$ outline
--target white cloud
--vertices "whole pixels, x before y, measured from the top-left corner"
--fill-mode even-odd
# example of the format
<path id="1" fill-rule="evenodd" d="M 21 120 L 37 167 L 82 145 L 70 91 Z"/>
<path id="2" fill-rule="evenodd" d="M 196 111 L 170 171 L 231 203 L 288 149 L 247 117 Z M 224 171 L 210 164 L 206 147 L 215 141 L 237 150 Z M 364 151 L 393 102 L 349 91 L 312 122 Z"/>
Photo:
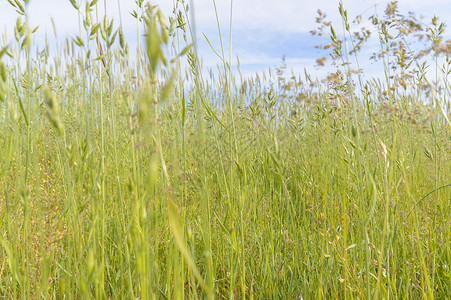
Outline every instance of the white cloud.
<path id="1" fill-rule="evenodd" d="M 299 0 L 234 0 L 233 5 L 233 27 L 242 30 L 264 29 L 270 32 L 307 32 L 315 26 L 316 10 L 321 9 L 328 14 L 332 21 L 339 22 L 338 9 L 338 1 L 330 0 L 305 1 Z M 65 33 L 74 34 L 78 32 L 78 17 L 68 0 L 31 0 L 29 8 L 30 22 L 34 25 L 40 25 L 44 31 L 51 31 L 50 17 L 54 18 L 59 31 Z M 451 11 L 448 0 L 432 0 L 428 1 L 408 0 L 399 0 L 399 8 L 405 12 L 409 10 L 424 14 L 430 17 L 435 13 L 445 20 L 451 15 Z M 213 0 L 193 0 L 197 26 L 199 32 L 216 30 L 216 19 L 214 11 Z M 379 2 L 374 0 L 344 0 L 344 6 L 348 9 L 350 17 L 363 13 L 369 15 L 375 12 L 374 6 L 377 2 L 377 12 L 382 13 L 388 1 Z M 118 2 L 121 7 L 122 19 L 126 27 L 136 28 L 136 22 L 129 14 L 136 6 L 133 0 L 123 1 L 125 0 L 113 1 L 109 0 L 108 5 L 108 14 L 118 22 Z M 7 27 L 11 29 L 17 16 L 7 1 L 3 0 L 0 3 L 0 28 Z M 229 28 L 230 8 L 230 0 L 215 0 L 221 25 L 225 31 Z M 172 11 L 173 1 L 167 0 L 155 0 L 150 3 L 159 5 L 168 16 Z M 99 14 L 103 16 L 103 1 L 99 1 Z M 189 5 L 192 1 L 186 1 Z M 81 10 L 84 11 L 84 3 Z"/>

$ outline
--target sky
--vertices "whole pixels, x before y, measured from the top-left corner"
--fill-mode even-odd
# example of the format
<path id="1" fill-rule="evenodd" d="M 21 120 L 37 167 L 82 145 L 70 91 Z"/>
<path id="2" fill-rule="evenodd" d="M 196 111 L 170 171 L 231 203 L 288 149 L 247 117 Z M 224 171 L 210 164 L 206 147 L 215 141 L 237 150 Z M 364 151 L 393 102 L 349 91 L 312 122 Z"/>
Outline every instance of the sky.
<path id="1" fill-rule="evenodd" d="M 297 74 L 303 73 L 305 67 L 309 72 L 318 73 L 327 72 L 327 69 L 317 69 L 315 60 L 325 54 L 314 48 L 315 45 L 327 43 L 326 37 L 312 37 L 309 32 L 316 27 L 315 20 L 317 9 L 324 11 L 337 28 L 342 28 L 338 12 L 338 1 L 334 0 L 234 0 L 232 8 L 232 56 L 235 64 L 238 55 L 243 74 L 267 71 L 281 65 L 284 56 L 287 66 Z M 42 46 L 45 35 L 53 36 L 51 17 L 55 23 L 59 40 L 78 35 L 79 26 L 77 13 L 68 0 L 30 0 L 28 10 L 31 27 L 39 26 L 35 43 Z M 219 38 L 213 0 L 192 0 L 198 39 L 198 49 L 206 68 L 213 68 L 220 63 L 203 36 L 205 33 L 215 49 L 219 51 Z M 107 3 L 109 17 L 115 18 L 115 25 L 119 25 L 119 10 L 126 38 L 132 48 L 136 46 L 136 21 L 130 14 L 136 6 L 135 0 L 98 0 L 99 5 L 103 6 L 104 1 Z M 423 15 L 428 20 L 435 14 L 442 20 L 451 20 L 451 7 L 448 0 L 399 0 L 399 11 L 406 14 L 410 11 Z M 361 14 L 364 21 L 376 11 L 382 14 L 388 1 L 362 0 L 343 0 L 344 7 L 348 9 L 349 19 Z M 7 0 L 0 0 L 0 36 L 6 32 L 12 39 L 15 21 L 18 16 Z M 216 0 L 216 4 L 227 56 L 229 55 L 230 0 Z M 167 16 L 171 15 L 174 0 L 150 0 L 151 4 L 158 5 Z M 85 1 L 76 0 L 83 8 Z M 99 13 L 101 16 L 104 8 L 99 8 Z M 3 39 L 0 45 L 4 45 Z"/>

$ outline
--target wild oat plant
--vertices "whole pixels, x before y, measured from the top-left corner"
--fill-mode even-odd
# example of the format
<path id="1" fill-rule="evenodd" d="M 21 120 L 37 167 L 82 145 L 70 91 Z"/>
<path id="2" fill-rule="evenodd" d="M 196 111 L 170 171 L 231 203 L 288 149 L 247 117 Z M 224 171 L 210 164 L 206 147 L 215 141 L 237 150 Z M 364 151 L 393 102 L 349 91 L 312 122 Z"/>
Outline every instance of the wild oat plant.
<path id="1" fill-rule="evenodd" d="M 131 53 L 121 26 L 108 19 L 96 2 L 70 0 L 80 19 L 80 34 L 53 45 L 37 45 L 32 41 L 37 29 L 27 23 L 27 0 L 7 0 L 18 12 L 13 38 L 4 37 L 0 52 L 0 258 L 0 297 L 7 299 L 328 299 L 449 299 L 451 292 L 451 147 L 450 100 L 451 41 L 444 41 L 445 24 L 434 17 L 430 23 L 398 12 L 396 1 L 389 4 L 383 14 L 373 16 L 365 23 L 360 16 L 351 22 L 342 3 L 338 5 L 342 23 L 337 31 L 320 10 L 314 35 L 327 35 L 330 42 L 318 47 L 330 53 L 316 61 L 332 70 L 322 79 L 290 74 L 285 64 L 275 70 L 249 77 L 231 69 L 232 61 L 221 48 L 219 71 L 206 73 L 193 42 L 195 22 L 185 0 L 174 1 L 174 14 L 167 19 L 158 8 L 137 0 L 133 15 L 136 19 L 138 48 Z M 371 58 L 383 66 L 382 76 L 363 75 L 358 59 L 373 36 L 380 41 L 377 50 Z M 362 26 L 370 22 L 371 29 Z"/>

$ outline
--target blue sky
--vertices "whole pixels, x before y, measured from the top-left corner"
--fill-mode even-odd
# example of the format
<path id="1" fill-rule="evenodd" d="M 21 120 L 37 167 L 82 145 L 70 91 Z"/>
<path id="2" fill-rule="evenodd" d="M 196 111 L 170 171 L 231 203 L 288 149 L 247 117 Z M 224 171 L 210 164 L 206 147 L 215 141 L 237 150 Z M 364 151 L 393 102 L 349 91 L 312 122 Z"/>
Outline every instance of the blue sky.
<path id="1" fill-rule="evenodd" d="M 239 55 L 243 73 L 250 74 L 279 66 L 284 55 L 288 66 L 298 73 L 303 73 L 304 68 L 314 73 L 327 72 L 323 69 L 318 70 L 314 67 L 316 58 L 322 55 L 313 47 L 326 41 L 322 39 L 310 36 L 309 31 L 315 28 L 316 9 L 324 11 L 339 29 L 341 24 L 338 13 L 338 0 L 318 0 L 314 1 L 296 0 L 233 0 L 233 27 L 232 58 Z M 54 19 L 58 32 L 59 39 L 76 36 L 79 27 L 77 14 L 68 0 L 30 0 L 29 14 L 32 27 L 39 25 L 37 44 L 41 43 L 46 32 L 52 37 L 52 28 L 50 17 Z M 202 33 L 206 34 L 215 47 L 219 49 L 219 41 L 217 27 L 212 0 L 193 0 L 200 52 L 206 67 L 214 67 L 220 62 L 202 37 Z M 428 21 L 435 13 L 442 20 L 451 20 L 451 7 L 448 0 L 431 0 L 427 1 L 399 0 L 399 8 L 402 13 L 412 11 L 425 16 Z M 344 6 L 348 9 L 350 20 L 361 13 L 364 20 L 377 11 L 382 14 L 387 1 L 362 0 L 343 0 Z M 132 47 L 136 45 L 136 22 L 129 14 L 135 8 L 135 0 L 120 0 L 122 18 L 125 34 Z M 17 16 L 7 0 L 0 0 L 0 33 L 7 32 L 9 37 L 13 38 L 13 27 Z M 229 49 L 228 40 L 229 34 L 230 0 L 215 0 L 220 16 L 220 21 L 227 50 Z M 117 26 L 119 22 L 118 0 L 107 0 L 109 16 L 114 16 Z M 174 0 L 155 0 L 149 2 L 159 5 L 166 15 L 170 15 Z M 103 4 L 104 0 L 99 0 L 99 5 Z"/>

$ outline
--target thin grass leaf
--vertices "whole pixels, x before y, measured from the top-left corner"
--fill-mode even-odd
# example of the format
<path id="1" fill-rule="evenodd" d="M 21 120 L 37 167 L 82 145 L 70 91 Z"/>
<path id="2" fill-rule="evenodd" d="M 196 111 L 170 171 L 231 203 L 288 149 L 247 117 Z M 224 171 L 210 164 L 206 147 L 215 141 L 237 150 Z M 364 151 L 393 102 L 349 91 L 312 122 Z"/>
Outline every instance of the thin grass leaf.
<path id="1" fill-rule="evenodd" d="M 170 228 L 177 246 L 180 252 L 184 258 L 187 263 L 189 268 L 196 278 L 200 285 L 208 294 L 213 293 L 209 289 L 201 275 L 192 258 L 185 243 L 183 233 L 183 228 L 181 224 L 181 219 L 176 206 L 171 199 L 168 198 L 168 212 L 169 222 Z"/>

